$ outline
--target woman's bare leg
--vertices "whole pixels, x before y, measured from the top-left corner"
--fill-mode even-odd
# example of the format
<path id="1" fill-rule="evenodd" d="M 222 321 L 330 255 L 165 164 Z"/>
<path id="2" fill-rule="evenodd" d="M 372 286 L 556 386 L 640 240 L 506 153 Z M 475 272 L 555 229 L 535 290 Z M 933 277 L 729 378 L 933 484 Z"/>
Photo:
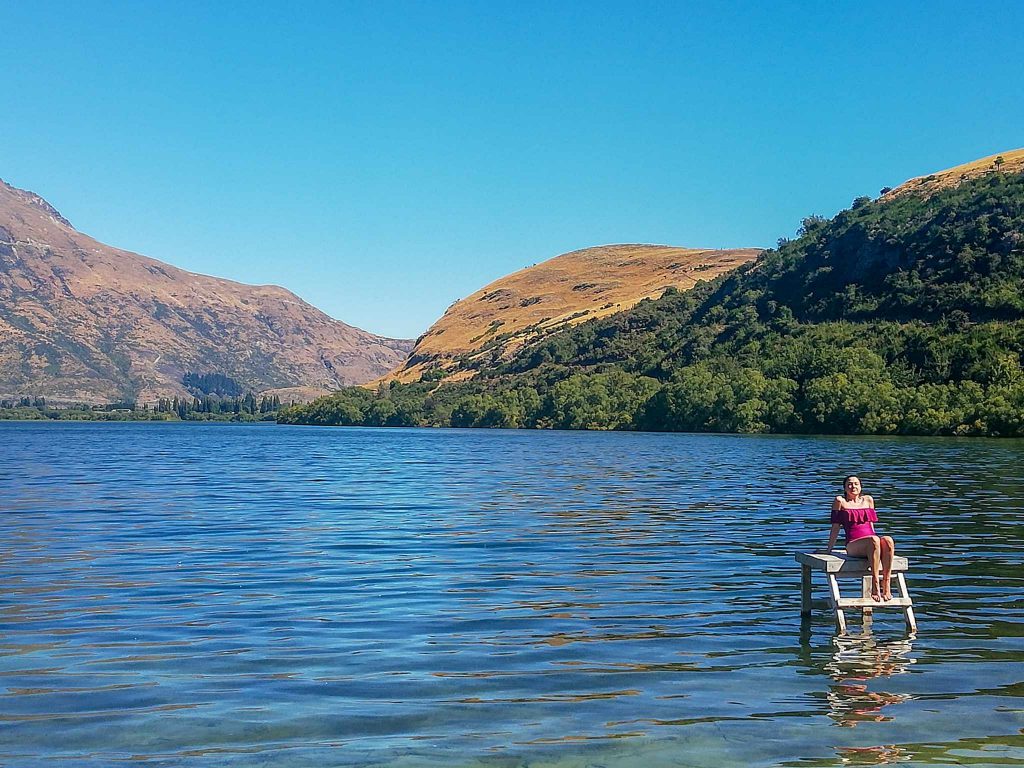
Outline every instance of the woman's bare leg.
<path id="1" fill-rule="evenodd" d="M 880 560 L 882 569 L 881 592 L 883 600 L 890 601 L 893 597 L 891 589 L 891 573 L 895 547 L 893 538 L 889 536 L 882 536 L 880 539 Z"/>
<path id="2" fill-rule="evenodd" d="M 882 595 L 879 582 L 881 565 L 880 554 L 881 546 L 879 536 L 867 536 L 853 541 L 847 544 L 847 552 L 850 556 L 867 558 L 871 567 L 872 579 L 872 599 L 878 602 L 882 600 Z"/>

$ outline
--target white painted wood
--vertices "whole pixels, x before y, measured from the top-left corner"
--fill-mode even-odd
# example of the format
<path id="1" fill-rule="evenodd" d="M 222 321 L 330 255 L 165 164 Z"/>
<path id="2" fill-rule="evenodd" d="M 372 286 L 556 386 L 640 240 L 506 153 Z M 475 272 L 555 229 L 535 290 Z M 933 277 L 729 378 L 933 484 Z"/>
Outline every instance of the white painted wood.
<path id="1" fill-rule="evenodd" d="M 840 606 L 846 608 L 852 608 L 856 607 L 869 608 L 903 607 L 913 605 L 909 598 L 895 597 L 888 601 L 875 601 L 870 596 L 866 598 L 862 597 L 854 598 L 842 598 L 838 601 Z"/>
<path id="2" fill-rule="evenodd" d="M 870 571 L 869 562 L 864 558 L 853 558 L 843 553 L 835 552 L 827 554 L 823 553 L 806 553 L 800 552 L 795 555 L 796 561 L 803 565 L 807 565 L 813 570 L 823 571 L 827 573 L 837 573 L 855 575 L 860 575 Z M 893 573 L 910 570 L 907 558 L 900 556 L 893 556 Z"/>
<path id="3" fill-rule="evenodd" d="M 834 574 L 828 572 L 827 577 L 829 585 L 830 595 L 830 599 L 835 615 L 838 630 L 840 634 L 845 634 L 847 630 L 846 617 L 841 603 L 842 599 L 840 593 L 838 583 Z"/>
<path id="4" fill-rule="evenodd" d="M 899 595 L 888 601 L 876 601 L 871 598 L 871 571 L 868 561 L 863 558 L 852 558 L 843 553 L 809 553 L 799 552 L 794 557 L 801 566 L 801 611 L 805 616 L 810 614 L 811 570 L 825 573 L 829 589 L 829 600 L 834 613 L 839 634 L 844 634 L 847 630 L 845 608 L 861 608 L 866 622 L 870 620 L 873 610 L 877 608 L 897 608 L 902 609 L 909 632 L 917 632 L 916 617 L 913 610 L 913 602 L 908 590 L 904 574 L 910 567 L 906 557 L 894 556 L 892 570 L 899 588 Z M 840 591 L 838 577 L 857 577 L 861 579 L 861 598 L 843 598 Z"/>
<path id="5" fill-rule="evenodd" d="M 912 606 L 912 602 L 903 573 L 897 573 L 896 576 L 902 596 L 906 599 L 907 605 L 904 609 L 904 616 L 908 631 L 916 633 L 917 629 L 916 617 Z"/>

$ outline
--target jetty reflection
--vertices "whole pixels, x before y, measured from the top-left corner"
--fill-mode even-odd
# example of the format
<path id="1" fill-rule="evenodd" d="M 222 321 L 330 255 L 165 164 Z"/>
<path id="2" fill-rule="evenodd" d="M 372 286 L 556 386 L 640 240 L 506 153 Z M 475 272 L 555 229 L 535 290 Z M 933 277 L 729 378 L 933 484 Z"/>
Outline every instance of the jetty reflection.
<path id="1" fill-rule="evenodd" d="M 898 745 L 883 746 L 858 748 L 854 747 L 840 748 L 836 750 L 842 765 L 884 765 L 898 763 L 904 763 L 912 759 L 912 755 Z"/>
<path id="2" fill-rule="evenodd" d="M 859 723 L 867 721 L 880 722 L 892 720 L 887 708 L 911 699 L 911 695 L 870 689 L 870 681 L 906 673 L 916 660 L 913 656 L 912 636 L 900 639 L 883 640 L 874 637 L 867 628 L 861 635 L 834 636 L 835 652 L 824 668 L 832 680 L 826 695 L 829 705 L 828 715 L 837 726 L 854 727 Z"/>

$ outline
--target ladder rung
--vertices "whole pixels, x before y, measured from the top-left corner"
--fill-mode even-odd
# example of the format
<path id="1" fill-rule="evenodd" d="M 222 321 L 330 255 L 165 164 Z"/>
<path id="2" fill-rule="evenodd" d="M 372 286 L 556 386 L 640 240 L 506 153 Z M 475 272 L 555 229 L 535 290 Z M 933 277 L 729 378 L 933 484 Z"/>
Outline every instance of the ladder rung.
<path id="1" fill-rule="evenodd" d="M 881 608 L 894 607 L 912 607 L 913 604 L 911 598 L 896 597 L 887 601 L 876 601 L 869 597 L 867 598 L 840 598 L 837 603 L 838 607 L 842 608 L 863 607 Z"/>

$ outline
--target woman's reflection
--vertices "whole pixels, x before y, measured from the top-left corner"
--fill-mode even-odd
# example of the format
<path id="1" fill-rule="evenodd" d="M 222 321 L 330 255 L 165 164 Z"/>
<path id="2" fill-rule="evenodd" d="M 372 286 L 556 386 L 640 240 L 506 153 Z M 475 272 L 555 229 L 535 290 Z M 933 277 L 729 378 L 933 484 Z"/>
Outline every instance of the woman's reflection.
<path id="1" fill-rule="evenodd" d="M 911 695 L 869 690 L 869 681 L 875 678 L 888 677 L 907 672 L 909 666 L 917 661 L 912 656 L 912 639 L 880 640 L 867 633 L 857 636 L 833 637 L 836 650 L 825 669 L 832 679 L 827 695 L 829 706 L 829 717 L 840 727 L 854 727 L 861 722 L 871 721 L 878 722 L 888 721 L 893 718 L 883 711 L 886 707 L 909 700 Z"/>

